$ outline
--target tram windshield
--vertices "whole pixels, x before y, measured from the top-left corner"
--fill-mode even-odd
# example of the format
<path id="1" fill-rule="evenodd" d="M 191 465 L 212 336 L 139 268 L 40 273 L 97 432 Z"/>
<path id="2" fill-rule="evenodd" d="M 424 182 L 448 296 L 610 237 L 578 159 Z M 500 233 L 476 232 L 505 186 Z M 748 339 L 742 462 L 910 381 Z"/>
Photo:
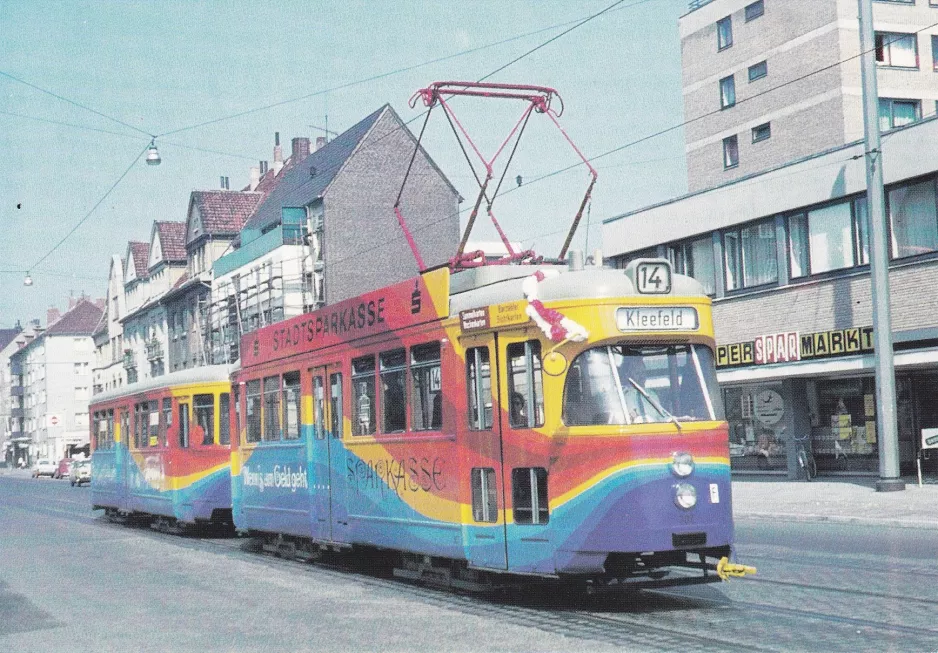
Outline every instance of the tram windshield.
<path id="1" fill-rule="evenodd" d="M 572 363 L 568 372 L 564 389 L 563 420 L 566 425 L 615 425 L 716 420 L 724 420 L 724 410 L 716 378 L 712 351 L 704 345 L 681 344 L 653 346 L 611 345 L 592 348 L 581 353 Z"/>

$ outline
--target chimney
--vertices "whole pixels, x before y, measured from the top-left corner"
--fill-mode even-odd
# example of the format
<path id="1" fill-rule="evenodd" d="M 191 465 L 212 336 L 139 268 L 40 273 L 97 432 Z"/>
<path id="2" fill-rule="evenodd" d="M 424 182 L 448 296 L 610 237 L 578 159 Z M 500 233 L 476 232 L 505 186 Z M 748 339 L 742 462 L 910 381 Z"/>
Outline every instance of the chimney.
<path id="1" fill-rule="evenodd" d="M 274 162 L 274 174 L 277 175 L 283 167 L 283 158 L 279 132 L 275 132 Z"/>
<path id="2" fill-rule="evenodd" d="M 75 296 L 70 296 L 69 299 L 69 304 L 68 311 L 71 311 L 77 304 L 79 300 L 74 297 Z"/>
<path id="3" fill-rule="evenodd" d="M 230 190 L 229 177 L 225 176 L 221 176 L 220 179 L 220 188 L 224 190 Z"/>
<path id="4" fill-rule="evenodd" d="M 249 190 L 254 191 L 259 184 L 260 177 L 261 173 L 259 167 L 251 167 L 250 172 L 250 177 Z"/>
<path id="5" fill-rule="evenodd" d="M 310 154 L 310 139 L 306 137 L 298 137 L 292 139 L 292 156 L 295 163 L 303 159 Z"/>
<path id="6" fill-rule="evenodd" d="M 55 307 L 50 307 L 47 311 L 47 328 L 52 326 L 54 324 L 60 319 L 61 315 L 59 310 Z M 74 300 L 70 300 L 70 304 L 71 302 Z"/>
<path id="7" fill-rule="evenodd" d="M 268 161 L 264 160 L 259 161 L 260 168 L 260 172 L 261 176 L 265 175 L 268 171 L 269 170 L 269 166 Z"/>
<path id="8" fill-rule="evenodd" d="M 316 149 L 317 151 L 323 147 L 327 144 L 327 138 L 323 136 L 320 136 L 316 138 Z"/>

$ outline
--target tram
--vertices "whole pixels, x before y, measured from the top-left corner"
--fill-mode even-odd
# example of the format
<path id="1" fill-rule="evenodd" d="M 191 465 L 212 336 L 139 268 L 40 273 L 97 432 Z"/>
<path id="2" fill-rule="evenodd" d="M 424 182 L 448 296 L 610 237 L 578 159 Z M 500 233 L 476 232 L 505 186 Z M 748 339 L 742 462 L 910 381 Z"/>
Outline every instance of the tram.
<path id="1" fill-rule="evenodd" d="M 92 469 L 91 500 L 94 509 L 103 509 L 109 517 L 132 517 L 149 520 L 158 528 L 174 532 L 197 523 L 231 524 L 230 435 L 230 367 L 221 365 L 182 370 L 95 395 L 89 409 L 91 416 Z"/>
<path id="2" fill-rule="evenodd" d="M 711 301 L 697 281 L 674 273 L 665 259 L 636 260 L 623 271 L 596 266 L 556 265 L 478 267 L 451 274 L 449 267 L 427 271 L 420 277 L 259 330 L 243 338 L 241 367 L 232 376 L 237 437 L 232 440 L 233 521 L 238 529 L 265 538 L 269 547 L 313 554 L 324 548 L 363 548 L 395 552 L 398 575 L 413 578 L 448 578 L 467 585 L 507 574 L 586 580 L 597 585 L 711 583 L 740 568 L 728 563 L 733 541 L 728 433 L 715 374 Z"/>

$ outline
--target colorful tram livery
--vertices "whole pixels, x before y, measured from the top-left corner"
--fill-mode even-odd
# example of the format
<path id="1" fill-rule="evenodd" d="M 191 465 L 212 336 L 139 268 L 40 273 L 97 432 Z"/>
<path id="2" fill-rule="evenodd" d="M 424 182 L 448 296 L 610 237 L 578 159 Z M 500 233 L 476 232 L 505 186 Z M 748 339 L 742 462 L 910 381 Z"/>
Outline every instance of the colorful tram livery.
<path id="1" fill-rule="evenodd" d="M 210 366 L 176 372 L 96 395 L 90 409 L 92 417 L 92 504 L 95 509 L 103 508 L 109 516 L 130 515 L 153 519 L 156 526 L 171 530 L 199 522 L 231 523 L 230 430 L 230 367 Z"/>
<path id="2" fill-rule="evenodd" d="M 583 580 L 601 586 L 706 583 L 750 570 L 728 563 L 733 537 L 727 425 L 715 376 L 711 303 L 696 280 L 673 274 L 666 260 L 635 261 L 625 271 L 578 265 L 484 266 L 451 273 L 448 268 L 430 270 L 417 278 L 274 325 L 243 337 L 241 368 L 232 376 L 237 436 L 232 443 L 233 519 L 237 528 L 268 539 L 268 547 L 314 552 L 320 548 L 351 547 L 397 551 L 399 576 L 445 578 L 466 584 L 508 573 Z"/>

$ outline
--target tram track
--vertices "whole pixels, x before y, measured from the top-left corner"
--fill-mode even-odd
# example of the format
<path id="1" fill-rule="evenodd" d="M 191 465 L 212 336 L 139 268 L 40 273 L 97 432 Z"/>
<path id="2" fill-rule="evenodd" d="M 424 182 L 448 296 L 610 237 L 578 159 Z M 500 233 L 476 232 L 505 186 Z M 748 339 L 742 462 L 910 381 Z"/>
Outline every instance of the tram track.
<path id="1" fill-rule="evenodd" d="M 87 503 L 45 496 L 39 506 L 23 497 L 14 497 L 4 505 L 105 529 L 112 534 L 144 538 L 211 555 L 221 555 L 295 575 L 298 571 L 340 582 L 352 580 L 378 591 L 403 595 L 414 602 L 487 619 L 502 619 L 513 624 L 529 625 L 542 632 L 568 637 L 573 642 L 591 640 L 631 650 L 738 651 L 779 651 L 812 649 L 803 642 L 794 644 L 748 632 L 746 625 L 777 621 L 774 630 L 793 629 L 805 632 L 834 632 L 855 638 L 870 636 L 871 641 L 904 640 L 938 642 L 938 629 L 903 624 L 883 618 L 844 615 L 832 610 L 820 611 L 762 601 L 736 600 L 722 596 L 690 595 L 677 590 L 647 590 L 633 595 L 592 598 L 557 592 L 511 602 L 488 595 L 469 594 L 403 581 L 364 567 L 361 562 L 338 563 L 327 557 L 313 564 L 268 553 L 258 553 L 251 539 L 240 537 L 220 537 L 202 534 L 174 535 L 156 531 L 144 525 L 114 523 L 88 510 Z M 755 576 L 745 582 L 817 593 L 853 596 L 869 601 L 910 602 L 927 607 L 938 605 L 938 600 L 912 596 Z M 770 555 L 753 555 L 746 558 L 812 567 L 816 563 Z M 838 565 L 847 569 L 868 570 L 863 564 L 844 562 Z"/>

